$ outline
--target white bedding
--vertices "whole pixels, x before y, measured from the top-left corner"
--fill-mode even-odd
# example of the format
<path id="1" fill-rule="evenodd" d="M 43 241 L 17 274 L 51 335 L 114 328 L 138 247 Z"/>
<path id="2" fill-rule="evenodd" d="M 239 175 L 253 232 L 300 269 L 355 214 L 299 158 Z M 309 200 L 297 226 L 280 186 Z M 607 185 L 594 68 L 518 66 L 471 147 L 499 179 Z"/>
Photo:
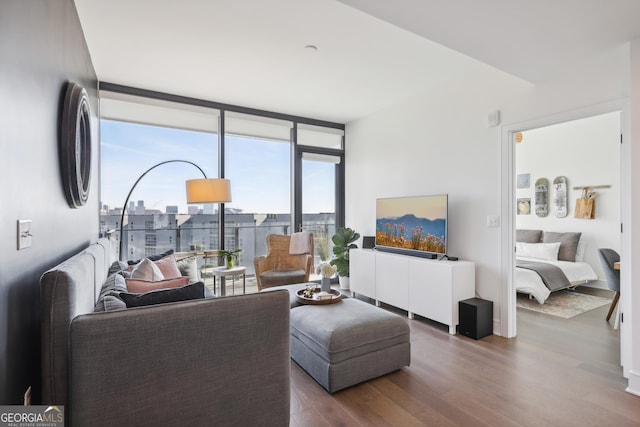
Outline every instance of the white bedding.
<path id="1" fill-rule="evenodd" d="M 533 296 L 540 304 L 544 303 L 550 294 L 549 289 L 545 286 L 540 277 L 535 271 L 516 267 L 514 274 L 514 281 L 517 292 L 529 294 Z M 578 285 L 583 284 L 588 281 L 597 280 L 597 275 L 590 265 L 584 262 L 555 261 L 543 260 L 538 258 L 522 257 L 518 257 L 517 259 L 535 262 L 541 262 L 551 264 L 561 268 L 569 281 L 573 285 Z"/>

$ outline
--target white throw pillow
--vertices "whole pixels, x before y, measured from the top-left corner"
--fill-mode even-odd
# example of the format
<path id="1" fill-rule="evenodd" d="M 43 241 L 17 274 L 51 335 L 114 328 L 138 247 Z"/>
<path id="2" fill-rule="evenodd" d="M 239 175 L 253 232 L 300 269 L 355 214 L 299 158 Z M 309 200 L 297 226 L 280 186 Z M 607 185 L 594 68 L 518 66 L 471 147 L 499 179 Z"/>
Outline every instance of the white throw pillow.
<path id="1" fill-rule="evenodd" d="M 145 258 L 137 264 L 134 268 L 131 273 L 131 278 L 144 280 L 147 281 L 157 281 L 164 280 L 165 278 L 158 266 L 152 261 L 147 258 Z"/>
<path id="2" fill-rule="evenodd" d="M 575 261 L 578 262 L 583 262 L 584 260 L 586 245 L 586 241 L 585 243 L 584 238 L 581 238 L 578 243 L 576 252 Z"/>
<path id="3" fill-rule="evenodd" d="M 549 243 L 532 243 L 516 242 L 516 254 L 523 257 L 526 257 L 557 261 L 558 259 L 558 254 L 561 242 Z"/>

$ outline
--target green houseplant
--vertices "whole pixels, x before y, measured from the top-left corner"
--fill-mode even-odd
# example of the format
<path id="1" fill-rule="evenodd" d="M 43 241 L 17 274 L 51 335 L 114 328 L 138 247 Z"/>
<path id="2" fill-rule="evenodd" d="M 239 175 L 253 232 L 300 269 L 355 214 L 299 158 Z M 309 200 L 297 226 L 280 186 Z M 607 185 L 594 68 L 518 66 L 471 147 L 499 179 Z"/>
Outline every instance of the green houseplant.
<path id="1" fill-rule="evenodd" d="M 239 248 L 238 248 L 234 250 L 220 250 L 219 252 L 219 256 L 225 260 L 225 265 L 227 269 L 230 269 L 234 267 L 234 262 L 238 260 L 239 254 L 243 250 Z"/>
<path id="2" fill-rule="evenodd" d="M 348 281 L 349 275 L 349 250 L 358 247 L 354 242 L 359 239 L 360 235 L 352 229 L 344 227 L 346 228 L 338 228 L 335 234 L 332 238 L 334 259 L 329 262 L 336 267 L 342 289 L 348 289 L 349 287 Z"/>

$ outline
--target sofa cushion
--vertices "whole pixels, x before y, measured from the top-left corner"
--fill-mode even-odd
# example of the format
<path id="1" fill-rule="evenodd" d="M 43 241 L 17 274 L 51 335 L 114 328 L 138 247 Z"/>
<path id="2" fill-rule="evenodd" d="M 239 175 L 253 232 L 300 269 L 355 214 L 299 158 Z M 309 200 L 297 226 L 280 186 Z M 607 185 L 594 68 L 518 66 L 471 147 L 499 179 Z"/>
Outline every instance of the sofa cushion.
<path id="1" fill-rule="evenodd" d="M 178 278 L 182 276 L 181 272 L 178 267 L 176 260 L 175 255 L 171 254 L 161 259 L 153 262 L 159 268 L 165 279 L 171 279 Z"/>
<path id="2" fill-rule="evenodd" d="M 116 273 L 108 276 L 104 281 L 101 290 L 94 308 L 96 312 L 108 311 L 127 308 L 124 301 L 120 300 L 117 295 L 121 292 L 127 292 L 127 289 L 125 279 L 122 275 Z"/>
<path id="3" fill-rule="evenodd" d="M 149 281 L 155 281 L 164 280 L 165 278 L 158 266 L 154 262 L 147 258 L 145 258 L 136 265 L 131 272 L 131 278 L 144 280 Z"/>
<path id="4" fill-rule="evenodd" d="M 169 289 L 156 290 L 142 294 L 133 294 L 125 292 L 119 294 L 120 298 L 125 302 L 127 308 L 136 307 L 166 303 L 177 302 L 204 298 L 204 285 L 202 281 L 182 287 Z"/>
<path id="5" fill-rule="evenodd" d="M 125 277 L 125 278 L 130 277 L 131 273 L 129 269 L 128 268 L 128 264 L 122 261 L 117 260 L 113 262 L 109 268 L 107 275 L 109 276 L 113 274 L 119 274 Z"/>
<path id="6" fill-rule="evenodd" d="M 182 276 L 188 276 L 191 282 L 196 282 L 200 281 L 200 277 L 197 262 L 197 256 L 188 256 L 188 257 L 180 259 L 176 261 L 178 268 Z"/>
<path id="7" fill-rule="evenodd" d="M 260 280 L 263 288 L 270 287 L 287 285 L 288 284 L 305 282 L 306 274 L 304 270 L 298 269 L 283 269 L 281 270 L 272 270 L 266 271 L 260 274 Z"/>
<path id="8" fill-rule="evenodd" d="M 140 294 L 149 292 L 154 290 L 176 288 L 182 287 L 189 284 L 189 277 L 183 277 L 182 276 L 172 279 L 168 279 L 157 281 L 148 281 L 130 278 L 126 280 L 127 291 L 130 293 Z"/>
<path id="9" fill-rule="evenodd" d="M 174 253 L 174 249 L 170 249 L 160 254 L 155 254 L 145 257 L 146 258 L 152 261 L 157 261 L 161 259 Z M 134 260 L 128 260 L 127 263 L 130 266 L 134 266 L 141 262 L 144 258 L 140 258 L 142 259 Z"/>

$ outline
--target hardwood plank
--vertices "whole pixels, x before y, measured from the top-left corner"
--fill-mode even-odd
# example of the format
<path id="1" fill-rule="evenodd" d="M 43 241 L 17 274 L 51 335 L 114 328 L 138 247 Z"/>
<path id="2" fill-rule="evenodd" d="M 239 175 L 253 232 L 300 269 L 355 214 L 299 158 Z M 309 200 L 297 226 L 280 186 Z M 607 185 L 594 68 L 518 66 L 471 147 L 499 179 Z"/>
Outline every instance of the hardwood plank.
<path id="1" fill-rule="evenodd" d="M 330 395 L 292 361 L 292 391 L 291 426 L 469 426 L 578 426 L 593 425 L 640 426 L 640 398 L 625 392 L 626 383 L 620 365 L 619 334 L 606 319 L 607 305 L 570 319 L 562 319 L 518 308 L 518 337 L 514 339 L 491 336 L 478 341 L 462 336 L 449 334 L 446 326 L 419 317 L 409 322 L 411 330 L 411 366 Z M 401 310 L 383 306 L 387 310 L 406 316 Z M 608 291 L 584 290 L 588 293 L 601 294 Z"/>

